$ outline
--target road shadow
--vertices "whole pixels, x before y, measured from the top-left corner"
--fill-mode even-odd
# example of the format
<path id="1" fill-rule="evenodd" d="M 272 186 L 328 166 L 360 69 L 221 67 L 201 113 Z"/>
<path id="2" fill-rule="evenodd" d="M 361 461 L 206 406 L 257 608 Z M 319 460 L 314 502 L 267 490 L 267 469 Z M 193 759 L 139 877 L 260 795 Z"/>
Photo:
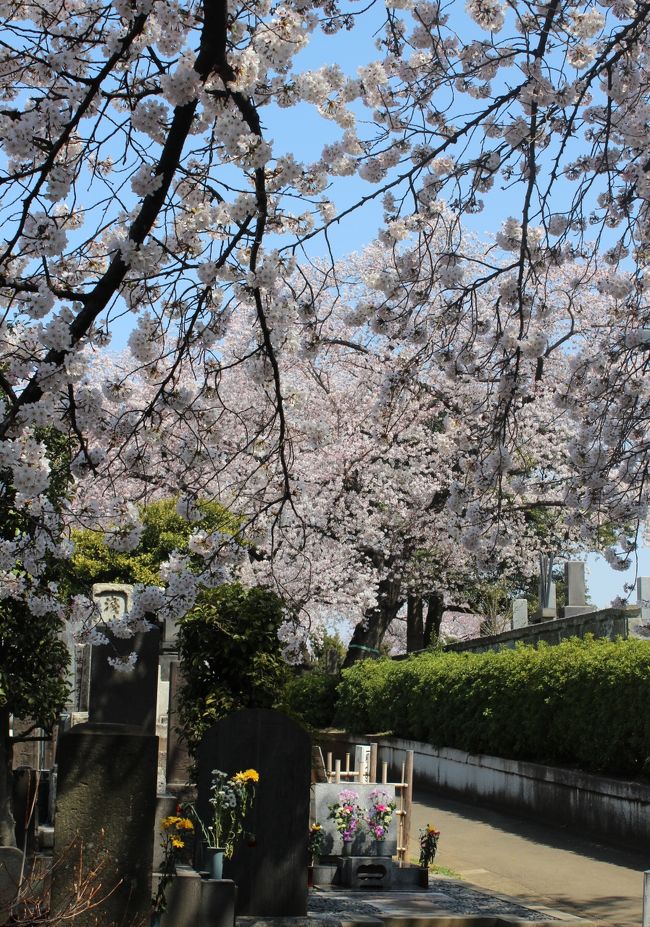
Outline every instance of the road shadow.
<path id="1" fill-rule="evenodd" d="M 552 848 L 566 850 L 599 861 L 642 872 L 650 867 L 650 853 L 645 853 L 640 849 L 623 847 L 616 843 L 606 842 L 600 837 L 577 831 L 574 824 L 543 823 L 518 813 L 511 813 L 500 807 L 455 798 L 430 789 L 414 787 L 414 803 L 458 815 L 463 818 L 487 824 L 494 828 Z"/>

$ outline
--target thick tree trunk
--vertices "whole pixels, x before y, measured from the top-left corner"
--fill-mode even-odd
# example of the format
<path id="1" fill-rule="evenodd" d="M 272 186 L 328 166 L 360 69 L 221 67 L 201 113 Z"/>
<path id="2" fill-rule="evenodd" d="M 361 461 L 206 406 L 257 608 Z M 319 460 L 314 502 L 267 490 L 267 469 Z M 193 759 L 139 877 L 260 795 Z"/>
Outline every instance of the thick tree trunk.
<path id="1" fill-rule="evenodd" d="M 427 613 L 424 628 L 424 636 L 423 645 L 425 649 L 430 646 L 431 642 L 439 637 L 442 618 L 444 610 L 444 599 L 442 593 L 436 592 L 427 597 Z"/>
<path id="2" fill-rule="evenodd" d="M 15 824 L 12 809 L 13 775 L 13 746 L 9 735 L 10 727 L 10 714 L 8 708 L 0 708 L 0 846 L 16 846 L 15 835 Z"/>
<path id="3" fill-rule="evenodd" d="M 380 647 L 387 629 L 396 616 L 403 602 L 400 595 L 401 583 L 399 579 L 386 579 L 379 582 L 378 605 L 366 611 L 363 621 L 356 625 L 342 668 L 347 668 L 355 662 L 370 657 L 376 657 L 380 655 Z"/>
<path id="4" fill-rule="evenodd" d="M 407 603 L 407 632 L 406 649 L 407 653 L 412 653 L 424 649 L 423 599 L 419 596 L 415 596 L 409 595 Z"/>

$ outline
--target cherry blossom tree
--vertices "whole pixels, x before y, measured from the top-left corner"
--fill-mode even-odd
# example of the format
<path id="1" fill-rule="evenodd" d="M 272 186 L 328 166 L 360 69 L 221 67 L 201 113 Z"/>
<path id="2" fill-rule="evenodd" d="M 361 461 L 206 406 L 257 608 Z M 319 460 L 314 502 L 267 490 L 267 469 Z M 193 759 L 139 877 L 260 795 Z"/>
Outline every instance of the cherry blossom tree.
<path id="1" fill-rule="evenodd" d="M 24 519 L 20 531 L 3 527 L 0 548 L 3 597 L 23 597 L 31 607 L 56 607 L 46 565 L 69 552 L 60 512 L 47 495 L 52 465 L 41 429 L 56 428 L 69 440 L 77 488 L 68 492 L 75 519 L 94 518 L 89 483 L 103 475 L 120 484 L 107 533 L 124 548 L 137 543 L 139 524 L 133 503 L 174 477 L 191 517 L 193 498 L 208 490 L 257 525 L 261 550 L 270 549 L 286 588 L 303 582 L 299 553 L 315 519 L 328 557 L 351 589 L 365 579 L 392 584 L 394 562 L 407 565 L 424 548 L 440 559 L 440 536 L 489 552 L 515 523 L 524 534 L 530 504 L 558 507 L 557 498 L 532 498 L 526 473 L 553 473 L 554 454 L 543 434 L 559 418 L 572 472 L 549 477 L 576 523 L 564 525 L 571 536 L 590 532 L 599 518 L 626 528 L 646 513 L 648 316 L 645 277 L 648 248 L 648 5 L 620 0 L 587 5 L 470 0 L 464 12 L 432 2 L 340 6 L 334 0 L 184 3 L 173 0 L 120 0 L 116 3 L 27 1 L 3 7 L 0 128 L 3 243 L 0 247 L 0 461 L 3 507 Z M 335 261 L 314 275 L 303 268 L 318 246 L 324 255 L 340 224 L 375 200 L 382 202 L 381 253 L 358 285 L 357 326 L 391 345 L 382 352 L 356 343 L 342 375 L 370 436 L 341 422 L 335 443 L 346 442 L 329 500 L 318 510 L 319 421 L 298 421 L 291 378 L 308 376 L 321 393 L 309 414 L 326 414 L 327 368 L 346 339 L 326 326 L 343 288 Z M 404 535 L 370 517 L 375 551 L 352 569 L 339 538 L 326 530 L 357 497 L 356 519 L 366 519 L 377 486 L 392 486 L 395 522 L 402 518 L 403 476 L 421 514 Z M 274 113 L 313 106 L 328 128 L 319 158 L 305 162 L 273 140 Z M 169 566 L 167 592 L 142 590 L 133 621 L 153 610 L 186 607 L 193 585 L 180 557 Z M 376 58 L 350 74 L 334 62 L 341 30 L 374 31 L 381 19 Z M 129 368 L 98 383 L 110 337 L 122 318 L 131 324 Z M 500 216 L 504 199 L 508 210 L 488 247 L 476 247 L 466 229 L 476 212 Z M 329 58 L 307 63 L 306 50 L 318 31 L 328 36 Z M 352 174 L 368 185 L 367 192 L 344 202 L 339 192 Z M 611 559 L 624 562 L 635 542 L 625 531 Z M 184 420 L 184 439 L 163 433 L 173 412 Z M 141 383 L 146 402 L 116 401 Z M 204 581 L 216 582 L 220 573 L 210 554 Z M 301 353 L 314 356 L 306 373 L 294 374 Z M 312 465 L 302 450 L 311 426 Z M 77 618 L 91 606 L 80 599 L 72 604 Z M 331 414 L 351 411 L 340 398 Z M 440 532 L 425 544 L 433 522 Z"/>
<path id="2" fill-rule="evenodd" d="M 132 376 L 133 357 L 127 356 L 102 364 L 98 426 L 87 431 L 91 449 L 103 441 L 104 457 L 91 468 L 73 464 L 79 487 L 69 516 L 103 526 L 113 546 L 129 548 L 141 531 L 134 502 L 181 492 L 180 508 L 191 518 L 198 494 L 215 497 L 241 519 L 243 546 L 230 543 L 229 566 L 249 582 L 274 585 L 290 607 L 291 618 L 283 633 L 288 651 L 300 652 L 305 636 L 324 615 L 348 616 L 355 627 L 350 658 L 376 650 L 402 605 L 428 601 L 430 623 L 447 598 L 461 605 L 466 585 L 496 576 L 526 578 L 536 573 L 539 549 L 572 552 L 587 547 L 602 548 L 616 527 L 623 547 L 631 545 L 639 513 L 636 480 L 599 480 L 592 476 L 576 436 L 576 415 L 590 394 L 575 370 L 596 364 L 602 350 L 601 328 L 614 338 L 611 318 L 617 302 L 599 291 L 598 281 L 576 293 L 573 282 L 579 266 L 556 268 L 546 281 L 546 331 L 522 346 L 530 384 L 517 401 L 516 433 L 495 447 L 492 433 L 502 395 L 500 366 L 482 357 L 493 348 L 492 315 L 499 284 L 483 287 L 476 301 L 476 321 L 457 320 L 457 343 L 466 347 L 454 354 L 447 340 L 448 304 L 442 291 L 423 304 L 408 325 L 381 316 L 388 288 L 422 270 L 412 251 L 376 246 L 337 268 L 337 285 L 331 285 L 327 266 L 300 269 L 274 290 L 274 302 L 319 309 L 311 324 L 312 342 L 297 341 L 286 326 L 276 351 L 282 359 L 284 423 L 291 440 L 290 499 L 279 513 L 276 503 L 284 488 L 284 472 L 269 450 L 279 421 L 269 414 L 268 385 L 254 349 L 253 308 L 243 309 L 223 340 L 218 391 L 209 385 L 214 372 L 198 364 L 166 396 L 157 396 L 157 381 Z M 142 589 L 143 611 L 189 608 L 201 582 L 212 583 L 223 576 L 224 537 L 199 531 L 191 542 L 206 562 L 203 577 L 186 578 L 183 557 L 173 557 L 165 571 L 169 591 Z M 149 408 L 152 415 L 136 431 L 129 424 Z M 546 376 L 533 376 L 543 354 Z"/>

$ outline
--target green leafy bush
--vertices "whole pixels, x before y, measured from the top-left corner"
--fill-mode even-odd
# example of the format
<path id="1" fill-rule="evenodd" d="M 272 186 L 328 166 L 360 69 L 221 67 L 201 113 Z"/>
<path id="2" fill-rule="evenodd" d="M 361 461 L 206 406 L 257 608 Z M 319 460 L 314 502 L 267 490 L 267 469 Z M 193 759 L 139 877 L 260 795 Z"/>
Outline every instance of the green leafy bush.
<path id="1" fill-rule="evenodd" d="M 309 726 L 317 728 L 323 728 L 329 726 L 332 722 L 334 717 L 336 704 L 336 690 L 340 676 L 325 673 L 317 669 L 289 679 L 285 688 L 284 697 L 286 710 Z"/>
<path id="2" fill-rule="evenodd" d="M 344 671 L 337 692 L 337 721 L 352 732 L 392 731 L 395 735 L 427 742 L 437 747 L 453 747 L 471 752 L 546 763 L 575 766 L 585 770 L 637 776 L 650 756 L 650 646 L 642 640 L 614 641 L 588 638 L 567 640 L 556 646 L 523 647 L 487 653 L 428 653 L 402 661 L 363 661 Z"/>
<path id="3" fill-rule="evenodd" d="M 273 593 L 258 587 L 248 589 L 234 582 L 202 592 L 195 607 L 180 621 L 178 636 L 179 648 L 182 662 L 183 684 L 179 694 L 179 711 L 180 727 L 192 751 L 208 727 L 225 715 L 238 708 L 274 708 L 281 704 L 288 670 L 282 654 L 277 632 L 284 619 L 283 602 Z"/>

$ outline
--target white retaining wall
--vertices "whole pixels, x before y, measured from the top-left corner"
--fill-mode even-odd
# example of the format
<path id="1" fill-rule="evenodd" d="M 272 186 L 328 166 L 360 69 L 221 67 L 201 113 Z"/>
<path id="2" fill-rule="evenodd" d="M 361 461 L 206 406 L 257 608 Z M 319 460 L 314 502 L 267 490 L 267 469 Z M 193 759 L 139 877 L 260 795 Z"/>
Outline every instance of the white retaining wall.
<path id="1" fill-rule="evenodd" d="M 390 781 L 399 781 L 406 750 L 414 750 L 414 784 L 472 800 L 482 801 L 529 813 L 533 816 L 573 825 L 598 835 L 629 843 L 642 844 L 647 848 L 650 835 L 650 784 L 607 778 L 567 769 L 482 755 L 473 755 L 451 748 L 435 748 L 423 743 L 397 738 L 337 736 L 319 735 L 318 740 L 324 751 L 331 750 L 336 754 L 350 750 L 350 744 L 373 741 L 378 743 L 379 770 L 383 761 L 389 761 Z"/>

